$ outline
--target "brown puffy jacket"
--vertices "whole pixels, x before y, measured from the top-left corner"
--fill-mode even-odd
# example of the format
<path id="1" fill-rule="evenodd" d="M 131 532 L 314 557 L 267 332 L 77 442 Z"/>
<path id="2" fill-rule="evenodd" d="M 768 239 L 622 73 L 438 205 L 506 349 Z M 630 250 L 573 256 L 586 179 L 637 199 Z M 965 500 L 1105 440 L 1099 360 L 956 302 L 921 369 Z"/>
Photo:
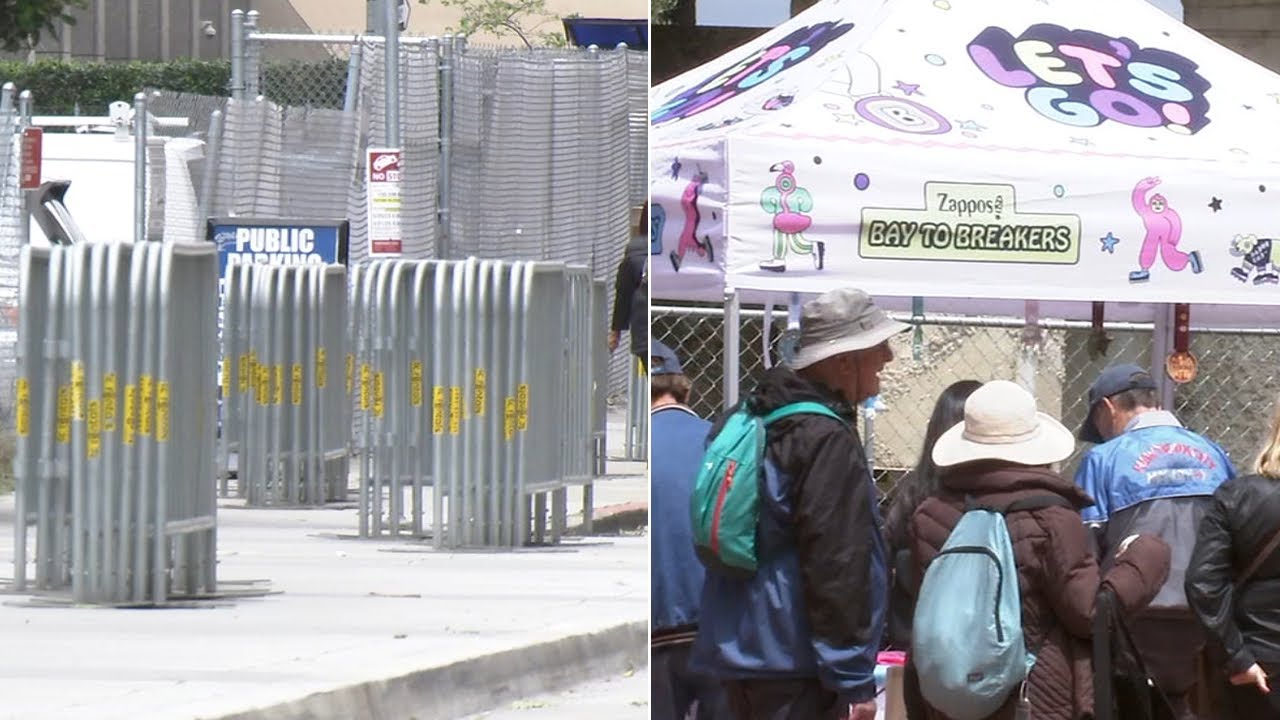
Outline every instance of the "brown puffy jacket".
<path id="1" fill-rule="evenodd" d="M 1141 536 L 1131 544 L 1103 579 L 1078 510 L 1094 504 L 1091 498 L 1071 482 L 1050 470 L 1005 464 L 986 463 L 958 467 L 943 478 L 943 494 L 927 499 L 914 513 L 910 526 L 911 544 L 916 566 L 915 586 L 962 516 L 966 495 L 983 505 L 1002 507 L 1019 500 L 1053 493 L 1068 499 L 1077 510 L 1059 506 L 1009 513 L 1006 518 L 1017 564 L 1022 602 L 1022 621 L 1027 644 L 1038 655 L 1028 685 L 1032 720 L 1075 720 L 1092 717 L 1093 696 L 1090 640 L 1095 599 L 1102 582 L 1111 587 L 1126 614 L 1145 606 L 1160 588 L 1169 571 L 1169 547 L 1156 536 Z M 1011 698 L 990 720 L 1013 718 L 1015 698 Z M 945 714 L 931 708 L 931 720 L 946 718 Z"/>

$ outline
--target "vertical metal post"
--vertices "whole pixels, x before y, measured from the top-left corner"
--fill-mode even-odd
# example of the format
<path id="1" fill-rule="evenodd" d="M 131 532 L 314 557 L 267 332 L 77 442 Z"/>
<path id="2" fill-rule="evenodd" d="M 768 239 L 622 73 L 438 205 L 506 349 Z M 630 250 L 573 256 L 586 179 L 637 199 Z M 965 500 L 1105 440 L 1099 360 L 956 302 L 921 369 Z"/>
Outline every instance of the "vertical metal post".
<path id="1" fill-rule="evenodd" d="M 724 406 L 726 410 L 732 408 L 738 400 L 740 380 L 740 299 L 735 290 L 729 289 L 725 292 L 724 327 Z"/>
<path id="2" fill-rule="evenodd" d="M 439 195 L 438 199 L 439 217 L 435 254 L 437 259 L 448 259 L 451 255 L 451 202 L 453 139 L 454 87 L 457 62 L 460 53 L 456 54 L 452 36 L 446 35 L 440 43 L 439 83 L 440 101 L 440 117 L 439 121 L 440 147 Z"/>
<path id="3" fill-rule="evenodd" d="M 360 79 L 363 49 L 363 44 L 357 39 L 351 44 L 346 82 L 343 109 L 344 113 L 351 113 L 355 111 L 359 95 Z"/>
<path id="4" fill-rule="evenodd" d="M 1176 322 L 1173 304 L 1157 304 L 1155 308 L 1150 366 L 1151 373 L 1159 389 L 1161 403 L 1164 409 L 1175 412 L 1175 392 L 1176 384 L 1169 378 L 1164 366 L 1165 358 L 1173 351 Z"/>
<path id="5" fill-rule="evenodd" d="M 245 55 L 244 68 L 245 94 L 250 97 L 257 98 L 261 92 L 260 85 L 261 62 L 260 48 L 253 36 L 258 30 L 259 11 L 251 10 L 246 14 L 243 30 L 244 34 L 242 42 L 242 47 Z"/>
<path id="6" fill-rule="evenodd" d="M 214 187 L 217 181 L 217 174 L 221 142 L 223 113 L 219 109 L 211 112 L 211 118 L 205 146 L 205 162 L 199 200 L 199 218 L 201 222 L 210 217 L 211 202 L 214 195 Z"/>
<path id="7" fill-rule="evenodd" d="M 383 0 L 383 23 L 385 47 L 385 140 L 387 147 L 400 148 L 400 80 L 398 4 L 397 0 Z"/>
<path id="8" fill-rule="evenodd" d="M 134 98 L 134 117 L 133 121 L 135 146 L 134 201 L 134 243 L 141 243 L 147 240 L 146 212 L 147 208 L 147 195 L 146 191 L 147 181 L 147 98 L 145 93 L 139 91 Z"/>
<path id="9" fill-rule="evenodd" d="M 229 30 L 231 47 L 231 85 L 230 90 L 232 98 L 242 100 L 245 95 L 244 68 L 244 11 L 236 9 L 231 12 L 231 26 Z"/>
<path id="10" fill-rule="evenodd" d="M 27 246 L 30 242 L 30 235 L 31 213 L 26 201 L 37 191 L 32 190 L 20 191 L 22 202 L 19 217 L 20 246 Z M 33 97 L 30 90 L 23 90 L 19 96 L 19 131 L 31 126 L 33 105 Z M 11 101 L 12 83 L 6 85 L 7 89 L 5 93 Z M 11 139 L 5 138 L 6 142 Z"/>

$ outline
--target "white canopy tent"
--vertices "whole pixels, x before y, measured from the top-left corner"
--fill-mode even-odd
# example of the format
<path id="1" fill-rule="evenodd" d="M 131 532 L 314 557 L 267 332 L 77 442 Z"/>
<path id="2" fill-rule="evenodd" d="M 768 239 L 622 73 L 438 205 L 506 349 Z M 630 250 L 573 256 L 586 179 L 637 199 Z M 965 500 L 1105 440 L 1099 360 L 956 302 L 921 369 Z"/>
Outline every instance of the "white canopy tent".
<path id="1" fill-rule="evenodd" d="M 1276 327 L 1280 319 L 1280 246 L 1280 218 L 1273 211 L 1280 184 L 1280 77 L 1220 46 L 1142 0 L 826 0 L 747 45 L 651 90 L 651 294 L 654 299 L 773 303 L 842 286 L 859 286 L 898 309 L 909 309 L 912 297 L 927 297 L 934 312 L 1022 315 L 1025 301 L 1038 301 L 1037 316 L 1089 320 L 1093 301 L 1107 302 L 1107 319 L 1156 323 L 1157 336 L 1171 337 L 1171 303 L 1192 303 L 1197 327 Z"/>

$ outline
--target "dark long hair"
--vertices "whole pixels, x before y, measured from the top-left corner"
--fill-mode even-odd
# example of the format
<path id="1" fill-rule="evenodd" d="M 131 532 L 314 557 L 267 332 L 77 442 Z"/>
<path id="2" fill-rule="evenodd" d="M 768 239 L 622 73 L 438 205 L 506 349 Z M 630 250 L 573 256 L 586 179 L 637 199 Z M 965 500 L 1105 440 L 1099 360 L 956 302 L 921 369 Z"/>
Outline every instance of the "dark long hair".
<path id="1" fill-rule="evenodd" d="M 940 473 L 932 458 L 933 446 L 944 432 L 963 420 L 965 400 L 983 383 L 975 380 L 963 380 L 951 384 L 941 393 L 936 402 L 926 429 L 923 445 L 919 459 L 914 469 L 899 482 L 887 518 L 891 537 L 896 541 L 905 540 L 905 530 L 911 516 L 923 501 L 938 490 Z"/>

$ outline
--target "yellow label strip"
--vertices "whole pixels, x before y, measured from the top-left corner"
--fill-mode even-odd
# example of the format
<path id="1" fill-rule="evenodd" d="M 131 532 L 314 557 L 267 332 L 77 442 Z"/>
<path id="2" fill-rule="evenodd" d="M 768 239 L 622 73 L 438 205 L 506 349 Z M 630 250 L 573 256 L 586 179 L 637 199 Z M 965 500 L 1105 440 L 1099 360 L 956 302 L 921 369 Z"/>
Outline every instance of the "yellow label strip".
<path id="1" fill-rule="evenodd" d="M 104 433 L 113 433 L 117 430 L 118 390 L 118 382 L 117 375 L 113 373 L 107 373 L 103 377 L 102 418 L 102 428 Z"/>
<path id="2" fill-rule="evenodd" d="M 412 407 L 420 407 L 424 401 L 423 372 L 423 363 L 419 360 L 413 360 L 410 366 L 410 398 Z"/>
<path id="3" fill-rule="evenodd" d="M 384 388 L 384 373 L 380 371 L 375 374 L 374 383 L 374 416 L 380 418 L 383 416 L 385 407 L 384 403 L 385 399 Z"/>
<path id="4" fill-rule="evenodd" d="M 59 386 L 57 393 L 57 408 L 56 439 L 59 444 L 68 444 L 70 440 L 70 427 L 72 404 L 72 393 L 70 385 Z"/>
<path id="5" fill-rule="evenodd" d="M 156 385 L 156 438 L 158 442 L 165 442 L 169 439 L 170 431 L 170 384 L 166 381 L 159 381 Z"/>
<path id="6" fill-rule="evenodd" d="M 23 377 L 17 379 L 16 388 L 16 426 L 17 434 L 22 437 L 28 436 L 30 431 L 30 394 L 29 381 Z"/>
<path id="7" fill-rule="evenodd" d="M 487 382 L 486 373 L 483 368 L 477 368 L 474 373 L 473 412 L 476 416 L 482 417 L 485 415 L 486 403 Z"/>
<path id="8" fill-rule="evenodd" d="M 516 401 L 515 397 L 508 396 L 505 400 L 504 425 L 504 436 L 506 441 L 511 441 L 514 437 L 516 428 L 517 416 Z"/>
<path id="9" fill-rule="evenodd" d="M 459 386 L 453 386 L 450 390 L 450 404 L 449 431 L 451 435 L 458 435 L 461 429 L 461 425 L 463 408 L 463 388 Z"/>
<path id="10" fill-rule="evenodd" d="M 125 445 L 133 445 L 136 432 L 137 422 L 137 387 L 131 384 L 125 385 L 124 396 L 124 418 L 123 441 Z"/>
<path id="11" fill-rule="evenodd" d="M 99 457 L 101 450 L 101 404 L 99 400 L 92 399 L 87 402 L 87 456 L 91 459 Z"/>
<path id="12" fill-rule="evenodd" d="M 523 383 L 518 386 L 517 393 L 517 429 L 522 432 L 526 431 L 528 426 L 529 398 L 529 385 Z"/>
<path id="13" fill-rule="evenodd" d="M 151 376 L 143 375 L 140 380 L 140 424 L 139 433 L 144 437 L 149 437 L 152 430 L 152 414 L 154 409 L 153 382 Z"/>
<path id="14" fill-rule="evenodd" d="M 294 363 L 291 369 L 291 402 L 295 407 L 301 405 L 303 396 L 303 368 L 301 363 Z"/>
<path id="15" fill-rule="evenodd" d="M 445 388 L 442 386 L 437 386 L 433 388 L 433 434 L 443 434 L 445 425 Z"/>
<path id="16" fill-rule="evenodd" d="M 327 383 L 327 354 L 325 348 L 321 347 L 316 349 L 315 358 L 315 386 L 322 389 L 326 387 Z"/>
<path id="17" fill-rule="evenodd" d="M 71 365 L 72 404 L 72 414 L 75 420 L 83 421 L 85 418 L 85 372 L 83 362 L 79 361 L 73 361 Z"/>

